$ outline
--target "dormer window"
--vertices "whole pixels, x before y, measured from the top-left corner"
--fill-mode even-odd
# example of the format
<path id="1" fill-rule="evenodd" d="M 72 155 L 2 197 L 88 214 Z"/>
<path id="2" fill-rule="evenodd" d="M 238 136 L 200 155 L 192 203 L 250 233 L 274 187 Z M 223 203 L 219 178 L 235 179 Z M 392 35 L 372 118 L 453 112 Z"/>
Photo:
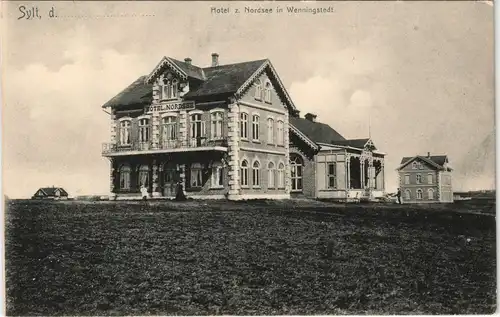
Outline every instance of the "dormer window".
<path id="1" fill-rule="evenodd" d="M 262 98 L 262 84 L 260 80 L 257 80 L 255 84 L 255 99 L 257 100 L 261 100 Z"/>
<path id="2" fill-rule="evenodd" d="M 168 76 L 160 80 L 161 92 L 161 99 L 164 100 L 172 99 L 176 99 L 178 95 L 178 80 L 174 78 L 172 80 L 171 76 Z"/>
<path id="3" fill-rule="evenodd" d="M 265 95 L 264 93 L 265 98 L 265 102 L 267 103 L 271 103 L 271 85 L 268 81 L 265 86 Z"/>

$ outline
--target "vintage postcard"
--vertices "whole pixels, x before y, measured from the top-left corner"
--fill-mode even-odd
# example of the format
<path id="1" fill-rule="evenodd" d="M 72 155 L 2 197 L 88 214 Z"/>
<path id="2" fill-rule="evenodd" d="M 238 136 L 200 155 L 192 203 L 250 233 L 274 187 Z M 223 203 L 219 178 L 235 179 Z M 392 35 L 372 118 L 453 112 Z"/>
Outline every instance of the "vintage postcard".
<path id="1" fill-rule="evenodd" d="M 4 220 L 5 315 L 268 315 L 493 314 L 497 308 L 494 31 L 494 4 L 487 1 L 248 1 L 154 1 L 150 2 L 118 1 L 1 1 L 2 137 Z"/>

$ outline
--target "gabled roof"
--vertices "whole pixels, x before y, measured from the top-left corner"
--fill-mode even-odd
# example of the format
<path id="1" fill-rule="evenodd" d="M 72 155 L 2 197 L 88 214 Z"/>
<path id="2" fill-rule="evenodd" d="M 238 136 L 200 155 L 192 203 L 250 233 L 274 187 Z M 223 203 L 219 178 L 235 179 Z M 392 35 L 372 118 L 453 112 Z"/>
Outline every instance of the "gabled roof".
<path id="1" fill-rule="evenodd" d="M 345 141 L 345 138 L 336 131 L 333 128 L 326 124 L 318 122 L 313 122 L 309 120 L 302 118 L 293 117 L 289 117 L 289 123 L 297 129 L 311 140 L 316 143 L 325 143 L 330 144 L 335 141 Z"/>
<path id="2" fill-rule="evenodd" d="M 102 106 L 103 108 L 112 107 L 126 108 L 127 106 L 149 104 L 152 102 L 152 83 L 154 78 L 167 67 L 170 67 L 176 74 L 182 78 L 188 78 L 195 79 L 194 84 L 190 86 L 190 91 L 183 97 L 188 100 L 200 100 L 209 97 L 227 98 L 234 95 L 238 97 L 244 93 L 257 77 L 264 72 L 267 72 L 278 94 L 286 104 L 292 115 L 297 115 L 298 111 L 285 88 L 276 71 L 268 59 L 264 59 L 232 64 L 222 65 L 214 67 L 201 68 L 169 57 L 164 57 L 151 73 L 146 76 L 142 76 L 123 91 Z"/>
<path id="3" fill-rule="evenodd" d="M 448 163 L 448 159 L 447 155 L 426 156 L 422 156 L 418 155 L 417 156 L 409 157 L 403 157 L 401 161 L 400 167 L 396 169 L 399 170 L 403 168 L 412 162 L 419 159 L 438 169 L 444 169 L 445 167 L 444 168 L 445 163 Z M 447 168 L 451 170 L 451 168 L 447 167 Z"/>
<path id="4" fill-rule="evenodd" d="M 62 196 L 67 196 L 68 194 L 63 188 L 57 187 L 43 187 L 45 188 L 41 188 L 36 192 L 41 191 L 47 196 L 55 196 L 56 190 L 59 190 Z"/>

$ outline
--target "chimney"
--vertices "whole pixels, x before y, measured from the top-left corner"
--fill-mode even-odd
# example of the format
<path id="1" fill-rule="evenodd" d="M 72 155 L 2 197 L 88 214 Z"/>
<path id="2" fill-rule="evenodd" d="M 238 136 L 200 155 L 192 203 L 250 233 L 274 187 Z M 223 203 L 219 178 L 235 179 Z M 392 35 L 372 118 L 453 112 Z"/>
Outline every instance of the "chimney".
<path id="1" fill-rule="evenodd" d="M 306 119 L 312 122 L 316 122 L 316 119 L 317 115 L 311 113 L 307 113 L 306 115 L 305 113 L 305 119 Z"/>
<path id="2" fill-rule="evenodd" d="M 427 158 L 430 158 L 431 154 L 430 156 L 430 152 L 427 153 Z"/>
<path id="3" fill-rule="evenodd" d="M 215 53 L 212 53 L 212 67 L 220 66 L 219 65 L 219 54 Z"/>
<path id="4" fill-rule="evenodd" d="M 185 63 L 191 65 L 192 61 L 192 59 L 188 57 L 184 59 Z"/>

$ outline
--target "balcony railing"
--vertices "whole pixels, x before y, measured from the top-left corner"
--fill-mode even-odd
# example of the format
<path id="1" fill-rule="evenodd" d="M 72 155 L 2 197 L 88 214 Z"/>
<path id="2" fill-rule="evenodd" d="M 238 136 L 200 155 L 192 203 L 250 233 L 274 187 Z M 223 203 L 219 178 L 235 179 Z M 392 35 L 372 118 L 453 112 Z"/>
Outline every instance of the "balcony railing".
<path id="1" fill-rule="evenodd" d="M 136 142 L 129 144 L 107 143 L 103 143 L 102 148 L 102 154 L 110 154 L 119 152 L 138 151 L 143 151 L 176 149 L 189 148 L 216 147 L 227 147 L 227 138 L 213 138 L 211 139 L 203 137 L 198 138 L 183 140 L 178 139 L 166 140 L 161 141 L 156 147 L 150 142 Z"/>

